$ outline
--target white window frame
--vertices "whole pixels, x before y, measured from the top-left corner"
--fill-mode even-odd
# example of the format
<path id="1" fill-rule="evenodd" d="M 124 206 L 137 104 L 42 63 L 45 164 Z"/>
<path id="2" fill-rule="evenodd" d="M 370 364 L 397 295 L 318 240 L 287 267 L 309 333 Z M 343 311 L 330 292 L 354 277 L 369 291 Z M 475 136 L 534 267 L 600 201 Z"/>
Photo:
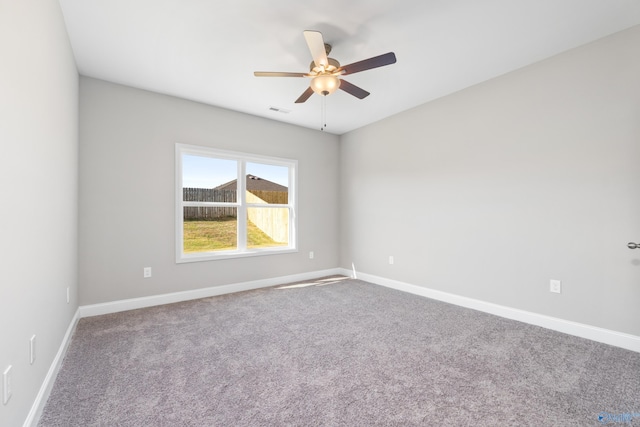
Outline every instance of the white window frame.
<path id="1" fill-rule="evenodd" d="M 175 235 L 176 263 L 182 263 L 278 254 L 297 252 L 297 160 L 273 157 L 185 144 L 175 143 L 175 196 L 176 218 Z M 237 181 L 237 203 L 195 202 L 183 202 L 183 174 L 182 159 L 184 154 L 223 159 L 234 160 L 238 162 Z M 232 206 L 237 208 L 238 228 L 237 238 L 239 243 L 237 249 L 231 250 L 190 253 L 184 253 L 183 235 L 184 231 L 184 206 L 202 206 L 206 207 L 225 206 Z M 246 228 L 247 209 L 252 207 L 285 208 L 289 209 L 289 246 L 278 246 L 262 248 L 246 248 L 247 233 Z M 246 163 L 257 163 L 288 167 L 289 171 L 288 204 L 252 204 L 246 202 Z"/>

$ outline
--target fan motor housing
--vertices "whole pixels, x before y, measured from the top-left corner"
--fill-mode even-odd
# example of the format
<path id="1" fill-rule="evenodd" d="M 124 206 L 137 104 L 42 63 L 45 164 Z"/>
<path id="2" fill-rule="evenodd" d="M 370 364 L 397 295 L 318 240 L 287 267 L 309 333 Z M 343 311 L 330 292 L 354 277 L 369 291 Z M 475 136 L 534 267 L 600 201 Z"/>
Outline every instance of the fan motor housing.
<path id="1" fill-rule="evenodd" d="M 327 58 L 329 67 L 335 67 L 335 69 L 341 68 L 340 67 L 340 63 L 336 60 L 333 58 Z M 310 71 L 314 71 L 314 69 L 316 66 L 315 62 L 313 60 L 310 64 Z"/>

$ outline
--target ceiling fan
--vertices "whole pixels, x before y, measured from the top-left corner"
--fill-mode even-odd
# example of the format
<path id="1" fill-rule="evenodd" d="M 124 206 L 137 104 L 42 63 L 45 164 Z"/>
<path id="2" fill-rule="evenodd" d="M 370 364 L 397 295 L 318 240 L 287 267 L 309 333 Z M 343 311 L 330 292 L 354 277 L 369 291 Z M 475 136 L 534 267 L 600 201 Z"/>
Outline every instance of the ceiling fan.
<path id="1" fill-rule="evenodd" d="M 313 59 L 308 73 L 283 72 L 253 72 L 256 77 L 306 77 L 311 79 L 309 87 L 294 103 L 304 103 L 314 92 L 321 95 L 326 96 L 336 91 L 338 88 L 360 99 L 367 97 L 371 93 L 339 77 L 395 63 L 396 59 L 395 54 L 391 52 L 343 66 L 336 60 L 327 56 L 331 50 L 331 46 L 324 43 L 321 32 L 308 30 L 303 33 Z"/>

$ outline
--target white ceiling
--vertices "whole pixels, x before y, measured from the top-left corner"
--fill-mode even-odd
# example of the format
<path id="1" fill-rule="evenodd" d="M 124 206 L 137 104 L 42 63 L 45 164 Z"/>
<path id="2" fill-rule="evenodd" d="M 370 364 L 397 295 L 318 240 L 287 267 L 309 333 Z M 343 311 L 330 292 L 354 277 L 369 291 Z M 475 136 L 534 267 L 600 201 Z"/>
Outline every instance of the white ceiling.
<path id="1" fill-rule="evenodd" d="M 252 71 L 307 72 L 311 58 L 302 31 L 307 29 L 322 31 L 325 42 L 334 46 L 330 56 L 344 65 L 392 51 L 396 54 L 398 63 L 348 76 L 350 82 L 372 93 L 362 101 L 340 90 L 326 98 L 327 132 L 341 134 L 389 116 L 640 23 L 640 0 L 325 0 L 321 1 L 283 0 L 60 0 L 72 46 L 80 74 L 315 129 L 321 126 L 321 96 L 313 95 L 305 104 L 293 104 L 309 85 L 306 78 L 257 78 Z M 288 114 L 270 111 L 270 106 L 290 110 Z"/>

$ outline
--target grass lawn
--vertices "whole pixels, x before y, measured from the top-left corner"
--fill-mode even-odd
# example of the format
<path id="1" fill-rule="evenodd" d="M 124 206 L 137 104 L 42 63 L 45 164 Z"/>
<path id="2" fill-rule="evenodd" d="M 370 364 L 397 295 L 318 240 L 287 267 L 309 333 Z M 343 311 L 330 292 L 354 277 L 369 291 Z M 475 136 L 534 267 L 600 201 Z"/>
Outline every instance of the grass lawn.
<path id="1" fill-rule="evenodd" d="M 237 248 L 237 220 L 233 217 L 229 217 L 213 221 L 184 221 L 184 252 L 187 253 L 222 250 L 232 250 Z M 252 222 L 248 221 L 247 232 L 247 247 L 252 248 L 279 246 L 284 246 L 288 243 L 281 243 L 273 241 L 270 237 L 253 224 Z"/>

